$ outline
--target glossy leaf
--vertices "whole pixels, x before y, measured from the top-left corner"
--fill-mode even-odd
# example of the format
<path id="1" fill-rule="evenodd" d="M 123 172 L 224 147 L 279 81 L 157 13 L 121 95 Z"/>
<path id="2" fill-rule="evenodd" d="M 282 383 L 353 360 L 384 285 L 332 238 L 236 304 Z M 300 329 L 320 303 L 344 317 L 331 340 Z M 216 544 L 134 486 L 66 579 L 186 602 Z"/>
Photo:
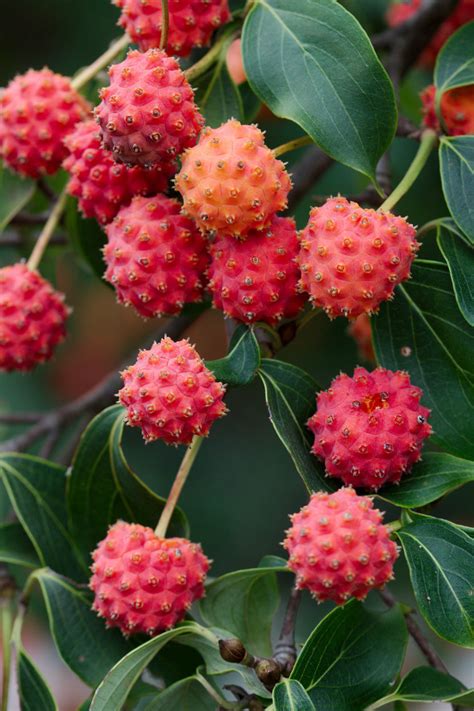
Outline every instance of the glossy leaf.
<path id="1" fill-rule="evenodd" d="M 0 163 L 0 232 L 2 232 L 16 214 L 27 204 L 34 194 L 36 187 L 36 183 L 32 180 L 28 178 L 24 178 L 8 169 Z"/>
<path id="2" fill-rule="evenodd" d="M 45 681 L 38 670 L 24 650 L 20 650 L 18 654 L 17 667 L 18 687 L 21 709 L 23 711 L 53 711 L 57 711 L 57 706 L 52 694 Z"/>
<path id="3" fill-rule="evenodd" d="M 103 258 L 102 249 L 106 243 L 106 235 L 96 220 L 83 218 L 78 209 L 77 201 L 73 198 L 69 196 L 66 209 L 66 226 L 69 238 L 77 254 L 81 257 L 83 262 L 90 271 L 95 274 L 102 280 L 103 284 L 109 286 L 102 278 L 105 271 L 105 263 Z"/>
<path id="4" fill-rule="evenodd" d="M 245 70 L 251 87 L 264 103 L 278 116 L 290 119 L 302 127 L 321 148 L 338 161 L 375 179 L 375 166 L 393 139 L 397 118 L 393 87 L 366 34 L 355 18 L 334 0 L 260 0 L 254 4 L 245 21 L 242 43 Z"/>
<path id="5" fill-rule="evenodd" d="M 434 83 L 441 93 L 453 88 L 474 83 L 474 59 L 472 51 L 474 44 L 474 22 L 469 22 L 461 27 L 458 31 L 451 35 L 442 48 L 437 57 L 434 75 Z"/>
<path id="6" fill-rule="evenodd" d="M 41 563 L 30 540 L 23 529 L 22 525 L 18 523 L 6 523 L 0 525 L 0 561 L 4 563 L 22 566 L 29 568 L 36 568 L 41 567 Z"/>
<path id="7" fill-rule="evenodd" d="M 445 453 L 429 452 L 423 455 L 423 460 L 415 465 L 411 473 L 403 476 L 400 484 L 382 488 L 378 494 L 379 497 L 405 508 L 417 508 L 435 501 L 446 494 L 474 480 L 474 462 L 458 458 Z"/>
<path id="8" fill-rule="evenodd" d="M 474 647 L 474 599 L 472 592 L 474 585 L 474 541 L 462 530 L 450 522 L 416 514 L 412 514 L 414 522 L 396 532 L 403 547 L 408 564 L 412 583 L 419 610 L 430 627 L 440 636 L 460 646 Z"/>
<path id="9" fill-rule="evenodd" d="M 474 690 L 469 691 L 455 678 L 430 667 L 420 667 L 412 670 L 400 683 L 398 687 L 394 692 L 379 700 L 371 708 L 375 709 L 397 701 L 422 702 L 426 703 L 446 701 L 454 702 L 458 706 L 472 707 L 474 703 Z"/>
<path id="10" fill-rule="evenodd" d="M 139 705 L 139 711 L 216 711 L 216 702 L 208 693 L 199 681 L 198 677 L 193 676 L 181 680 L 172 685 L 148 700 Z"/>
<path id="11" fill-rule="evenodd" d="M 474 244 L 474 203 L 472 199 L 474 192 L 474 135 L 462 136 L 449 137 L 443 136 L 440 140 L 440 168 L 443 191 L 450 213 L 459 227 L 469 239 Z"/>
<path id="12" fill-rule="evenodd" d="M 384 366 L 393 370 L 402 369 L 409 371 L 412 381 L 423 390 L 422 404 L 432 409 L 430 420 L 434 431 L 431 440 L 448 452 L 463 458 L 474 459 L 474 441 L 472 437 L 472 420 L 474 409 L 474 333 L 460 313 L 453 291 L 450 275 L 446 266 L 440 263 L 417 260 L 412 269 L 412 279 L 397 287 L 394 301 L 383 304 L 379 316 L 372 320 L 375 347 L 379 362 Z"/>
<path id="13" fill-rule="evenodd" d="M 221 58 L 210 71 L 197 81 L 196 100 L 201 111 L 206 120 L 206 124 L 214 128 L 218 127 L 229 119 L 234 118 L 238 120 L 243 120 L 243 106 L 239 91 L 237 87 L 232 80 L 227 69 L 224 51 Z"/>
<path id="14" fill-rule="evenodd" d="M 135 521 L 147 526 L 155 526 L 165 502 L 147 487 L 128 466 L 121 445 L 124 422 L 124 410 L 119 404 L 105 410 L 95 418 L 84 432 L 74 458 L 71 472 L 68 478 L 67 499 L 70 529 L 87 563 L 91 552 L 105 535 L 109 525 L 120 518 L 129 521 Z M 174 514 L 169 535 L 188 535 L 188 528 L 183 513 L 178 509 Z"/>
<path id="15" fill-rule="evenodd" d="M 461 312 L 469 324 L 474 327 L 474 246 L 469 245 L 465 237 L 458 229 L 452 220 L 441 225 L 438 230 L 437 241 L 439 248 L 445 259 L 449 269 L 457 302 Z"/>
<path id="16" fill-rule="evenodd" d="M 316 711 L 316 710 L 310 698 L 301 683 L 293 679 L 285 679 L 276 686 L 273 691 L 273 698 L 275 711 Z"/>
<path id="17" fill-rule="evenodd" d="M 47 565 L 56 571 L 75 579 L 84 579 L 88 572 L 85 566 L 81 567 L 74 543 L 67 529 L 65 498 L 66 481 L 64 468 L 36 457 L 26 455 L 5 453 L 0 455 L 0 475 L 15 512 L 30 540 L 42 565 Z"/>
<path id="18" fill-rule="evenodd" d="M 327 711 L 359 711 L 386 694 L 399 673 L 404 656 L 407 642 L 407 631 L 401 609 L 397 606 L 384 613 L 370 611 L 360 603 L 354 601 L 335 609 L 320 622 L 306 642 L 291 674 L 291 678 L 300 681 L 308 693 L 316 709 Z"/>
<path id="19" fill-rule="evenodd" d="M 312 377 L 300 368 L 285 362 L 272 359 L 263 359 L 259 373 L 264 386 L 266 399 L 271 421 L 278 436 L 290 455 L 308 491 L 331 491 L 332 488 L 325 479 L 323 467 L 319 461 L 310 451 L 311 447 L 307 421 L 314 413 L 316 408 L 316 394 L 319 389 Z"/>
<path id="20" fill-rule="evenodd" d="M 260 351 L 258 342 L 253 329 L 243 325 L 236 329 L 230 345 L 230 351 L 226 357 L 221 359 L 206 362 L 207 367 L 214 373 L 217 379 L 230 385 L 244 385 L 250 383 L 254 378 L 257 370 L 260 364 Z"/>

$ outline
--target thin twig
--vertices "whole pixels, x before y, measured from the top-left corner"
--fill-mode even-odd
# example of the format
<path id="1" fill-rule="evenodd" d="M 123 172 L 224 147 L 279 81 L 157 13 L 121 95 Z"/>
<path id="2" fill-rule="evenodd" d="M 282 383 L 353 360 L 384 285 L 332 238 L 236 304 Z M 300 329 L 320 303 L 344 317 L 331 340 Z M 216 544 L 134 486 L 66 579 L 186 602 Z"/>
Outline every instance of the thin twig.
<path id="1" fill-rule="evenodd" d="M 56 200 L 57 196 L 53 189 L 52 189 L 42 176 L 37 181 L 37 186 L 40 191 L 44 194 L 44 196 L 48 198 L 48 200 L 52 202 Z"/>
<path id="2" fill-rule="evenodd" d="M 291 172 L 293 181 L 293 187 L 289 196 L 287 212 L 291 212 L 304 197 L 317 181 L 328 169 L 333 164 L 333 159 L 330 157 L 319 148 L 315 146 L 308 149 L 303 157 L 291 168 Z"/>
<path id="3" fill-rule="evenodd" d="M 14 425 L 21 424 L 28 424 L 37 422 L 44 414 L 40 412 L 21 412 L 17 413 L 13 412 L 8 412 L 6 413 L 0 413 L 0 424 Z"/>
<path id="4" fill-rule="evenodd" d="M 279 638 L 275 646 L 273 658 L 281 667 L 283 674 L 289 675 L 295 663 L 297 655 L 295 641 L 295 630 L 296 620 L 301 600 L 302 592 L 294 586 L 291 592 Z"/>
<path id="5" fill-rule="evenodd" d="M 66 189 L 64 189 L 54 206 L 44 227 L 36 242 L 33 250 L 28 261 L 28 267 L 32 270 L 36 270 L 45 251 L 61 218 L 65 208 L 68 194 Z"/>
<path id="6" fill-rule="evenodd" d="M 50 212 L 33 213 L 31 214 L 22 211 L 16 214 L 12 219 L 9 224 L 16 225 L 25 226 L 23 225 L 29 226 L 42 225 L 48 220 Z"/>
<path id="7" fill-rule="evenodd" d="M 31 235 L 27 235 L 20 232 L 9 231 L 4 233 L 0 237 L 0 247 L 18 247 L 24 245 L 35 239 Z M 55 234 L 49 241 L 49 246 L 63 246 L 69 243 L 65 234 Z"/>
<path id="8" fill-rule="evenodd" d="M 121 52 L 127 48 L 131 41 L 126 33 L 113 43 L 111 45 L 107 50 L 90 65 L 84 69 L 72 79 L 71 83 L 74 89 L 79 90 L 81 89 L 101 71 L 109 65 L 116 57 Z"/>

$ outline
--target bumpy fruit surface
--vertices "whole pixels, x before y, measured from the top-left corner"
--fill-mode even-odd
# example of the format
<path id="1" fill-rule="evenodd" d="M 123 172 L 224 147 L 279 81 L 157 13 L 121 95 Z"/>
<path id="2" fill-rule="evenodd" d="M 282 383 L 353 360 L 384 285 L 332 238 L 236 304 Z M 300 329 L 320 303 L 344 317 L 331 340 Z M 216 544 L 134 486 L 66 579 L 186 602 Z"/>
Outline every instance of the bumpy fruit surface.
<path id="1" fill-rule="evenodd" d="M 370 317 L 366 314 L 360 314 L 355 320 L 351 321 L 347 330 L 349 335 L 353 338 L 358 347 L 359 356 L 365 360 L 370 362 L 374 362 L 376 361 L 372 340 L 372 329 Z"/>
<path id="2" fill-rule="evenodd" d="M 250 229 L 260 230 L 266 227 L 274 214 L 286 207 L 291 181 L 283 163 L 275 158 L 273 153 L 264 143 L 264 134 L 254 125 L 244 125 L 232 119 L 216 129 L 206 128 L 202 133 L 198 144 L 185 153 L 182 159 L 182 168 L 176 179 L 176 186 L 183 196 L 185 210 L 204 232 L 228 234 L 244 240 Z"/>
<path id="3" fill-rule="evenodd" d="M 124 386 L 119 393 L 119 399 L 127 410 L 127 421 L 129 425 L 140 427 L 144 438 L 148 442 L 161 439 L 170 444 L 189 444 L 195 435 L 207 436 L 214 421 L 226 414 L 227 409 L 223 401 L 225 388 L 207 368 L 193 346 L 186 340 L 175 341 L 166 337 L 149 349 L 140 351 L 137 362 L 122 372 Z"/>
<path id="4" fill-rule="evenodd" d="M 313 208 L 307 227 L 301 232 L 301 249 L 298 260 L 302 275 L 301 286 L 309 295 L 315 306 L 322 307 L 331 318 L 342 315 L 353 318 L 364 312 L 370 314 L 377 312 L 381 302 L 392 298 L 395 287 L 401 282 L 409 278 L 411 265 L 419 247 L 415 229 L 406 219 L 395 215 L 362 208 L 357 203 L 339 197 L 331 198 L 321 207 Z"/>
<path id="5" fill-rule="evenodd" d="M 449 135 L 466 135 L 474 133 L 474 84 L 462 87 L 456 88 L 446 92 L 442 95 L 440 108 L 444 123 L 444 127 Z M 421 94 L 422 104 L 423 102 L 424 123 L 427 127 L 432 128 L 438 131 L 441 129 L 435 108 L 435 101 L 436 89 L 434 85 L 430 85 Z"/>
<path id="6" fill-rule="evenodd" d="M 109 68 L 110 85 L 100 91 L 101 102 L 96 109 L 96 116 L 101 128 L 104 146 L 112 151 L 116 161 L 148 168 L 158 163 L 168 163 L 176 158 L 187 148 L 194 146 L 204 121 L 194 100 L 194 93 L 177 61 L 159 49 L 151 49 L 145 53 L 130 51 L 124 61 Z"/>
<path id="7" fill-rule="evenodd" d="M 45 68 L 39 71 L 29 70 L 26 74 L 15 77 L 0 94 L 0 155 L 8 166 L 17 172 L 35 179 L 42 175 L 56 173 L 68 152 L 62 140 L 74 129 L 76 124 L 90 113 L 91 107 L 73 88 L 69 79 Z"/>
<path id="8" fill-rule="evenodd" d="M 319 492 L 313 495 L 307 505 L 291 517 L 292 525 L 283 544 L 289 554 L 289 568 L 297 575 L 297 588 L 308 589 L 318 601 L 332 600 L 337 604 L 343 604 L 350 598 L 365 599 L 370 590 L 383 588 L 386 583 L 393 578 L 393 565 L 398 556 L 397 546 L 389 537 L 389 528 L 382 523 L 383 514 L 373 507 L 372 499 L 365 496 L 358 496 L 352 488 L 342 488 L 332 494 Z"/>
<path id="9" fill-rule="evenodd" d="M 413 385 L 407 373 L 378 368 L 371 372 L 358 366 L 352 378 L 344 373 L 336 377 L 328 390 L 319 393 L 317 397 L 317 411 L 309 420 L 308 425 L 315 438 L 312 452 L 324 462 L 327 474 L 340 479 L 346 484 L 376 490 L 386 484 L 399 482 L 402 476 L 420 459 L 423 442 L 431 433 L 431 427 L 427 421 L 431 411 L 419 404 L 422 394 L 421 389 Z"/>
<path id="10" fill-rule="evenodd" d="M 143 633 L 153 636 L 173 627 L 185 617 L 193 602 L 204 596 L 204 583 L 210 563 L 199 545 L 182 538 L 158 538 L 152 529 L 141 525 L 119 521 L 110 527 L 105 539 L 100 542 L 92 555 L 93 561 L 90 587 L 95 595 L 93 609 L 105 619 L 108 627 L 118 627 L 124 635 Z"/>
<path id="11" fill-rule="evenodd" d="M 64 303 L 64 296 L 53 289 L 51 285 L 36 272 L 31 270 L 22 262 L 0 269 L 0 370 L 13 371 L 29 371 L 37 365 L 50 359 L 56 346 L 64 340 L 66 334 L 65 323 L 69 312 Z"/>
<path id="12" fill-rule="evenodd" d="M 137 166 L 129 167 L 115 162 L 110 151 L 102 148 L 99 129 L 94 120 L 79 123 L 65 141 L 69 154 L 62 166 L 71 174 L 67 192 L 78 199 L 79 206 L 84 216 L 96 218 L 100 224 L 107 224 L 113 219 L 121 207 L 126 206 L 135 195 L 150 195 L 160 192 L 166 191 L 170 177 L 175 173 L 176 167 L 174 163 L 167 164 L 161 163 L 148 170 Z"/>
<path id="13" fill-rule="evenodd" d="M 246 323 L 261 321 L 274 325 L 283 318 L 294 318 L 304 306 L 305 298 L 296 291 L 300 274 L 295 262 L 299 247 L 294 219 L 274 217 L 266 230 L 258 232 L 254 230 L 248 233 L 246 240 L 241 242 L 225 237 L 218 237 L 211 247 L 211 265 L 209 269 L 209 288 L 213 296 L 214 306 L 233 318 Z"/>
<path id="14" fill-rule="evenodd" d="M 129 206 L 121 209 L 115 219 L 106 229 L 108 241 L 104 249 L 104 255 L 107 266 L 105 277 L 115 288 L 119 302 L 128 306 L 132 305 L 139 314 L 147 318 L 163 315 L 175 315 L 181 311 L 185 303 L 202 301 L 204 276 L 209 260 L 205 238 L 199 232 L 192 220 L 180 214 L 180 202 L 158 194 L 153 198 L 135 197 Z"/>
<path id="15" fill-rule="evenodd" d="M 428 66 L 432 66 L 436 59 L 438 53 L 449 37 L 461 26 L 474 19 L 474 0 L 460 0 L 455 9 L 441 25 L 431 40 L 428 46 L 421 55 L 421 61 Z M 390 26 L 396 26 L 405 22 L 421 9 L 422 0 L 398 0 L 390 5 L 387 15 L 387 21 Z"/>
<path id="16" fill-rule="evenodd" d="M 181 56 L 188 56 L 194 47 L 201 47 L 208 44 L 214 31 L 230 19 L 230 14 L 227 0 L 169 0 L 169 23 L 168 40 L 166 49 L 169 54 Z M 119 23 L 139 47 L 143 51 L 160 46 L 162 22 L 162 0 L 115 0 L 115 4 L 121 8 L 122 12 Z"/>

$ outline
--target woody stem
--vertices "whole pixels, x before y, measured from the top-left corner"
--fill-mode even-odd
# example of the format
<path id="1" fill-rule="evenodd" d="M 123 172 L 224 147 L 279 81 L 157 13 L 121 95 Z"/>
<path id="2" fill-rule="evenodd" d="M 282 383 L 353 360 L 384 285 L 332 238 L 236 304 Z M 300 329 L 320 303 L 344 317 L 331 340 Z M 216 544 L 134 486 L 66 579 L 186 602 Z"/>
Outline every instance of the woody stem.
<path id="1" fill-rule="evenodd" d="M 161 0 L 162 14 L 161 41 L 160 39 L 160 49 L 164 50 L 166 47 L 168 42 L 169 24 L 169 9 L 168 0 Z"/>

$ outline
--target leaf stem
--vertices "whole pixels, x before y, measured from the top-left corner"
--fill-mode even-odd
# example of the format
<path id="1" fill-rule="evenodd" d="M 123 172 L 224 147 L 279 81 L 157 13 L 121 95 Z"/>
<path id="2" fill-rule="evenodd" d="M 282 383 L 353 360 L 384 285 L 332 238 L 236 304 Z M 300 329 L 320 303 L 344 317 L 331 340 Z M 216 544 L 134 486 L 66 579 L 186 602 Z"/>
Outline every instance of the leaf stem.
<path id="1" fill-rule="evenodd" d="M 294 139 L 277 147 L 273 151 L 276 158 L 286 153 L 297 149 L 314 143 L 313 139 L 309 135 L 304 135 L 304 136 Z"/>
<path id="2" fill-rule="evenodd" d="M 2 682 L 1 705 L 1 711 L 8 711 L 8 705 L 10 685 L 11 659 L 11 642 L 13 623 L 14 601 L 14 592 L 10 586 L 9 579 L 5 582 L 2 582 L 2 599 L 0 605 L 1 641 L 2 659 Z"/>
<path id="3" fill-rule="evenodd" d="M 387 524 L 387 527 L 391 533 L 392 533 L 399 530 L 403 527 L 401 520 L 396 520 Z"/>
<path id="4" fill-rule="evenodd" d="M 155 530 L 156 537 L 165 537 L 167 529 L 180 495 L 197 455 L 203 441 L 202 437 L 195 435 L 186 452 L 179 468 L 167 500 Z"/>
<path id="5" fill-rule="evenodd" d="M 121 51 L 122 51 L 130 44 L 130 40 L 127 34 L 124 34 L 109 47 L 109 49 L 100 56 L 91 64 L 85 68 L 75 77 L 71 81 L 72 87 L 77 90 L 81 89 L 103 69 L 109 65 Z"/>
<path id="6" fill-rule="evenodd" d="M 38 238 L 27 264 L 30 270 L 34 270 L 38 267 L 42 257 L 55 230 L 62 216 L 66 205 L 67 195 L 67 190 L 65 187 L 53 208 L 43 229 Z"/>
<path id="7" fill-rule="evenodd" d="M 417 238 L 421 237 L 431 230 L 435 230 L 445 222 L 447 218 L 443 217 L 444 218 L 438 218 L 430 221 L 426 223 L 419 228 L 417 232 Z"/>
<path id="8" fill-rule="evenodd" d="M 200 672 L 198 668 L 196 671 L 196 678 L 198 681 L 219 706 L 219 707 L 223 709 L 236 710 L 243 708 L 241 703 L 233 703 L 223 698 L 204 676 Z"/>
<path id="9" fill-rule="evenodd" d="M 184 72 L 185 76 L 189 83 L 191 83 L 205 73 L 218 59 L 223 49 L 229 41 L 229 32 L 224 32 L 217 40 L 208 52 L 199 60 Z"/>
<path id="10" fill-rule="evenodd" d="M 161 30 L 160 49 L 165 50 L 168 42 L 169 24 L 169 9 L 168 0 L 161 0 L 162 14 L 162 25 Z"/>
<path id="11" fill-rule="evenodd" d="M 405 175 L 395 189 L 382 204 L 379 209 L 379 212 L 386 212 L 391 210 L 410 189 L 422 171 L 432 150 L 438 139 L 436 132 L 431 129 L 426 129 L 422 134 L 420 144 L 417 152 Z"/>

